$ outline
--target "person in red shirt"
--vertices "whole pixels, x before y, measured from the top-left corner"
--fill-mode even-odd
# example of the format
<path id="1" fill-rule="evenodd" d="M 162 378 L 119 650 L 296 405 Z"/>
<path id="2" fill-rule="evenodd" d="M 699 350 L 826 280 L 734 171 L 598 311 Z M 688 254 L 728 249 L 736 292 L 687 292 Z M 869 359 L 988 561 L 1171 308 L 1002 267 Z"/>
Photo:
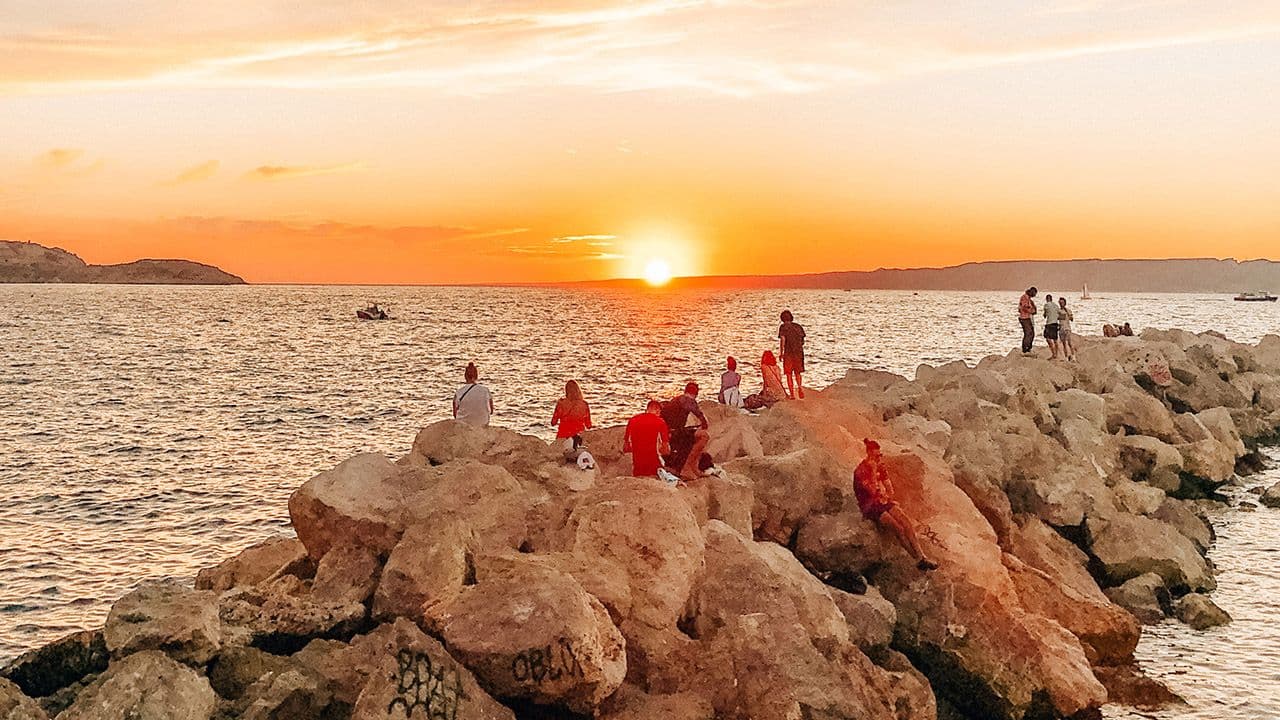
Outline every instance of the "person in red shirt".
<path id="1" fill-rule="evenodd" d="M 854 473 L 855 494 L 860 509 L 864 517 L 891 531 L 903 547 L 917 562 L 919 569 L 926 571 L 936 569 L 939 565 L 925 555 L 915 531 L 915 523 L 902 509 L 894 498 L 894 491 L 877 442 L 871 439 L 864 439 L 867 456 L 857 467 Z"/>
<path id="2" fill-rule="evenodd" d="M 582 445 L 582 433 L 593 426 L 589 406 L 585 400 L 579 385 L 575 380 L 570 380 L 566 383 L 565 394 L 556 404 L 551 421 L 552 426 L 557 426 L 557 440 L 562 443 L 566 459 L 575 460 Z"/>
<path id="3" fill-rule="evenodd" d="M 661 416 L 662 406 L 660 402 L 651 399 L 647 406 L 646 412 L 636 415 L 629 420 L 624 435 L 622 452 L 632 454 L 633 476 L 638 477 L 656 476 L 661 464 L 661 456 L 670 453 L 670 430 Z"/>

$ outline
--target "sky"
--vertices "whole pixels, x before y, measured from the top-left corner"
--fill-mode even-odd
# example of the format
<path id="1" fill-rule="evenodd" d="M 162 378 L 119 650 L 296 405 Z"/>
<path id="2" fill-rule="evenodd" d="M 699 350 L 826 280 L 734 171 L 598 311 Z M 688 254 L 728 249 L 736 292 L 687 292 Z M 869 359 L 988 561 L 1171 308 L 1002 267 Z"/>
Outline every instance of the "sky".
<path id="1" fill-rule="evenodd" d="M 254 282 L 343 283 L 549 282 L 639 276 L 656 260 L 678 274 L 771 274 L 946 265 L 992 259 L 1201 256 L 1280 259 L 1280 4 L 1272 0 L 971 0 L 955 2 L 828 0 L 598 0 L 427 2 L 412 0 L 222 0 L 210 4 L 147 0 L 0 0 L 0 238 L 60 246 L 98 263 L 173 256 L 212 263 Z"/>

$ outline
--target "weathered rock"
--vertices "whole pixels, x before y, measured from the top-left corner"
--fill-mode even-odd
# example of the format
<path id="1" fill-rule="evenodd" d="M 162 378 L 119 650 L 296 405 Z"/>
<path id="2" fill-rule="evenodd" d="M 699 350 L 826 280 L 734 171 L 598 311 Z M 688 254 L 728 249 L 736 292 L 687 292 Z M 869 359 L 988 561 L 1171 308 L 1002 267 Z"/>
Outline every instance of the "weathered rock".
<path id="1" fill-rule="evenodd" d="M 799 624 L 819 650 L 830 651 L 849 642 L 849 626 L 826 587 L 802 566 L 788 550 L 773 543 L 760 543 L 744 537 L 722 523 L 712 521 L 706 528 L 706 570 L 690 600 L 695 634 L 700 637 L 708 637 L 740 616 L 755 613 L 768 613 L 772 622 Z"/>
<path id="2" fill-rule="evenodd" d="M 1184 487 L 1187 476 L 1199 481 L 1200 486 L 1212 488 L 1225 482 L 1234 476 L 1236 457 L 1229 447 L 1214 438 L 1182 444 L 1177 446 L 1184 460 Z M 1188 495 L 1195 497 L 1198 493 L 1192 492 Z"/>
<path id="3" fill-rule="evenodd" d="M 275 537 L 256 544 L 213 567 L 200 570 L 195 581 L 196 589 L 223 592 L 234 588 L 251 586 L 268 580 L 281 573 L 298 572 L 304 576 L 309 575 L 308 560 L 306 549 L 297 538 Z"/>
<path id="4" fill-rule="evenodd" d="M 24 694 L 17 685 L 7 680 L 0 679 L 0 720 L 47 720 L 48 716 L 39 703 Z"/>
<path id="5" fill-rule="evenodd" d="M 1121 509 L 1136 515 L 1153 515 L 1167 498 L 1164 491 L 1159 488 L 1122 479 L 1118 479 L 1111 487 L 1117 506 Z"/>
<path id="6" fill-rule="evenodd" d="M 1173 692 L 1164 684 L 1147 676 L 1135 665 L 1109 667 L 1105 666 L 1095 668 L 1095 674 L 1107 689 L 1109 703 L 1151 711 L 1159 710 L 1171 706 L 1186 706 L 1185 700 Z"/>
<path id="7" fill-rule="evenodd" d="M 607 702 L 601 713 L 596 716 L 602 720 L 652 720 L 658 718 L 665 720 L 716 720 L 714 709 L 709 700 L 693 693 L 657 694 L 649 694 L 632 685 L 623 685 Z"/>
<path id="8" fill-rule="evenodd" d="M 1102 397 L 1077 388 L 1070 388 L 1054 394 L 1048 403 L 1058 424 L 1070 419 L 1083 419 L 1090 425 L 1100 430 L 1104 428 L 1106 420 L 1105 403 Z"/>
<path id="9" fill-rule="evenodd" d="M 1184 468 L 1182 455 L 1177 448 L 1152 437 L 1134 435 L 1121 438 L 1119 458 L 1123 471 L 1134 481 L 1145 482 L 1168 493 L 1177 491 L 1181 483 L 1180 474 Z"/>
<path id="10" fill-rule="evenodd" d="M 14 659 L 0 670 L 0 677 L 13 682 L 26 694 L 35 697 L 44 697 L 80 681 L 87 676 L 104 671 L 108 667 L 109 654 L 101 631 L 79 631 L 25 653 Z"/>
<path id="11" fill-rule="evenodd" d="M 1156 624 L 1172 612 L 1172 601 L 1161 576 L 1155 573 L 1147 573 L 1131 579 L 1117 587 L 1107 589 L 1105 593 L 1113 602 L 1129 611 L 1142 624 Z"/>
<path id="12" fill-rule="evenodd" d="M 176 662 L 163 653 L 155 650 L 143 650 L 113 662 L 107 671 L 85 689 L 68 709 L 57 716 L 61 720 L 171 720 L 179 717 L 185 720 L 207 720 L 212 717 L 216 704 L 216 697 L 207 680 L 190 668 Z"/>
<path id="13" fill-rule="evenodd" d="M 162 650 L 176 660 L 193 665 L 204 665 L 216 654 L 223 643 L 218 611 L 218 596 L 215 592 L 193 590 L 174 583 L 163 582 L 144 584 L 115 603 L 108 616 L 104 629 L 105 644 L 113 657 L 120 657 L 143 650 Z"/>
<path id="14" fill-rule="evenodd" d="M 216 693 L 221 697 L 233 700 L 241 698 L 250 687 L 265 675 L 282 673 L 294 668 L 297 664 L 286 657 L 271 654 L 255 648 L 245 647 L 231 647 L 223 650 L 211 664 L 208 673 L 209 682 Z"/>
<path id="15" fill-rule="evenodd" d="M 439 477 L 406 499 L 405 525 L 455 523 L 466 528 L 470 535 L 469 544 L 483 551 L 515 550 L 523 544 L 528 534 L 526 519 L 532 500 L 522 485 L 506 469 L 463 458 L 438 468 Z"/>
<path id="16" fill-rule="evenodd" d="M 1235 457 L 1243 456 L 1247 451 L 1230 411 L 1223 407 L 1214 407 L 1197 413 L 1197 418 L 1213 437 L 1229 449 Z"/>
<path id="17" fill-rule="evenodd" d="M 1216 605 L 1208 596 L 1197 593 L 1190 593 L 1179 599 L 1175 607 L 1175 613 L 1178 618 L 1196 630 L 1204 630 L 1230 623 L 1232 619 L 1228 613 Z"/>
<path id="18" fill-rule="evenodd" d="M 389 553 L 404 530 L 403 512 L 408 495 L 426 486 L 420 470 L 398 467 L 381 455 L 364 454 L 356 456 L 309 480 L 290 497 L 289 509 L 293 527 L 312 558 L 319 560 L 335 544 L 362 545 L 379 554 Z"/>
<path id="19" fill-rule="evenodd" d="M 786 543 L 794 533 L 802 520 L 812 514 L 838 512 L 853 495 L 851 469 L 841 466 L 830 454 L 814 449 L 806 449 L 784 455 L 739 459 L 725 465 L 727 471 L 750 479 L 753 485 L 755 504 L 752 515 L 758 531 L 763 537 Z"/>
<path id="20" fill-rule="evenodd" d="M 332 696 L 323 679 L 314 674 L 295 669 L 290 669 L 280 672 L 266 673 L 246 690 L 242 698 L 234 705 L 236 718 L 243 720 L 293 720 L 303 718 L 321 718 L 330 705 Z"/>
<path id="21" fill-rule="evenodd" d="M 856 595 L 833 588 L 827 589 L 847 623 L 850 640 L 865 652 L 879 651 L 887 648 L 892 640 L 893 630 L 897 617 L 896 608 L 873 586 L 869 586 L 864 594 Z"/>
<path id="22" fill-rule="evenodd" d="M 469 533 L 456 523 L 425 523 L 411 527 L 392 551 L 382 571 L 373 602 L 373 615 L 377 620 L 390 620 L 399 615 L 432 628 L 440 610 L 458 596 L 471 571 L 470 554 L 468 547 Z"/>
<path id="23" fill-rule="evenodd" d="M 565 545 L 559 549 L 621 567 L 629 579 L 630 616 L 656 627 L 673 626 L 682 612 L 695 578 L 703 565 L 703 535 L 695 517 L 676 489 L 649 479 L 622 478 L 588 494 L 569 516 Z"/>
<path id="24" fill-rule="evenodd" d="M 945 452 L 950 444 L 952 429 L 948 423 L 942 420 L 931 420 L 912 414 L 905 414 L 897 417 L 888 423 L 889 430 L 896 436 L 902 438 L 909 438 L 915 446 L 927 451 L 941 454 Z"/>
<path id="25" fill-rule="evenodd" d="M 752 516 L 754 501 L 754 495 L 751 482 L 743 477 L 727 473 L 706 475 L 696 482 L 683 484 L 677 487 L 677 491 L 693 511 L 700 525 L 705 525 L 708 520 L 720 520 L 746 535 L 752 534 L 754 526 Z"/>
<path id="26" fill-rule="evenodd" d="M 1119 390 L 1103 394 L 1104 405 L 1106 413 L 1106 428 L 1108 432 L 1114 433 L 1123 431 L 1126 435 L 1148 435 L 1169 443 L 1177 443 L 1179 436 L 1168 411 L 1163 404 L 1151 396 L 1136 390 Z"/>
<path id="27" fill-rule="evenodd" d="M 1137 576 L 1152 572 L 1160 576 L 1170 589 L 1213 590 L 1217 585 L 1204 559 L 1188 539 L 1171 527 L 1151 518 L 1120 512 L 1106 519 L 1090 518 L 1086 524 L 1091 552 L 1100 564 L 1110 584 L 1119 584 Z"/>
<path id="28" fill-rule="evenodd" d="M 328 551 L 319 563 L 312 585 L 311 597 L 318 603 L 337 605 L 363 604 L 373 595 L 382 567 L 376 554 L 365 546 L 342 544 Z"/>
<path id="29" fill-rule="evenodd" d="M 1193 502 L 1167 497 L 1151 517 L 1173 527 L 1190 540 L 1202 555 L 1206 553 L 1215 539 L 1213 528 Z"/>
<path id="30" fill-rule="evenodd" d="M 1280 481 L 1268 487 L 1259 497 L 1259 502 L 1265 506 L 1271 508 L 1276 508 L 1280 507 Z"/>
<path id="31" fill-rule="evenodd" d="M 274 652 L 289 652 L 299 649 L 313 638 L 347 638 L 359 630 L 367 619 L 367 608 L 360 603 L 321 602 L 312 597 L 306 584 L 293 576 L 285 575 L 269 583 L 228 594 L 221 599 L 219 613 L 225 635 L 236 644 L 251 645 Z"/>
<path id="32" fill-rule="evenodd" d="M 528 562 L 524 567 L 507 567 L 504 571 L 477 578 L 449 607 L 443 621 L 443 636 L 452 654 L 476 674 L 485 688 L 499 697 L 527 699 L 540 704 L 561 706 L 577 712 L 590 712 L 620 686 L 626 673 L 625 642 L 603 606 L 569 575 Z"/>
<path id="33" fill-rule="evenodd" d="M 559 452 L 535 437 L 524 435 L 499 427 L 478 427 L 452 420 L 445 420 L 425 427 L 416 435 L 411 453 L 402 460 L 403 464 L 416 467 L 442 465 L 458 459 L 476 460 L 488 465 L 497 465 L 522 481 L 539 482 L 541 469 L 544 464 L 564 464 Z"/>
<path id="34" fill-rule="evenodd" d="M 752 423 L 752 418 L 736 411 L 730 412 L 722 406 L 714 406 L 720 408 L 722 412 L 709 415 L 710 425 L 709 431 L 710 437 L 706 450 L 719 465 L 739 457 L 759 457 L 764 455 L 760 437 Z"/>

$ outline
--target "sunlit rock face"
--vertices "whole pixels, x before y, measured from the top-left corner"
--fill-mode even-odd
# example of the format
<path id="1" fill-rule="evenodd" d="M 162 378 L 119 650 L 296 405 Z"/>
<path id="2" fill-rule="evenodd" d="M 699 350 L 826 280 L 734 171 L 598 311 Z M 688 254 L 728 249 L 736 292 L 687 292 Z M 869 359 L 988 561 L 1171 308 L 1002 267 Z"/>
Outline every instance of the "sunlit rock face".
<path id="1" fill-rule="evenodd" d="M 0 701 L 33 717 L 55 705 L 67 717 L 124 717 L 152 711 L 175 717 L 469 717 L 508 720 L 533 711 L 574 717 L 766 720 L 824 716 L 910 720 L 935 718 L 940 704 L 971 718 L 1071 717 L 1107 702 L 1103 679 L 1118 697 L 1163 695 L 1131 667 L 1141 625 L 1174 615 L 1199 628 L 1227 621 L 1207 596 L 1216 582 L 1205 556 L 1214 535 L 1195 503 L 1231 477 L 1256 440 L 1275 435 L 1280 422 L 1280 337 L 1250 348 L 1212 336 L 1171 331 L 1113 340 L 1083 338 L 1074 364 L 1013 355 L 919 370 L 917 380 L 857 370 L 831 386 L 755 414 L 709 405 L 715 474 L 673 487 L 653 478 L 632 478 L 618 427 L 587 433 L 598 467 L 582 471 L 538 438 L 448 421 L 425 427 L 403 459 L 358 455 L 302 484 L 288 503 L 296 538 L 267 539 L 200 573 L 194 586 L 145 585 L 117 602 L 103 632 L 77 635 L 25 655 L 1 673 Z M 851 474 L 865 456 L 864 437 L 879 440 L 899 505 L 939 568 L 924 571 L 887 530 L 858 511 Z"/>

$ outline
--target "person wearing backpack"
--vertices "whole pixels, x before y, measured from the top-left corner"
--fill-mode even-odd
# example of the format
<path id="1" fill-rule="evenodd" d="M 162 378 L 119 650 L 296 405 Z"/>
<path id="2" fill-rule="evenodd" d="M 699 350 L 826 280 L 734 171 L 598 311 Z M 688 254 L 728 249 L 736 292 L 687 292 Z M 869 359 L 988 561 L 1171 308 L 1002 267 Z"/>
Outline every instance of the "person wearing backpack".
<path id="1" fill-rule="evenodd" d="M 696 398 L 699 392 L 699 386 L 693 382 L 686 384 L 684 393 L 663 404 L 661 415 L 670 429 L 672 454 L 669 459 L 669 467 L 685 480 L 694 480 L 701 476 L 699 461 L 710 439 L 708 431 L 709 423 L 706 417 L 700 409 Z M 700 427 L 687 427 L 688 419 L 691 414 L 699 419 Z"/>
<path id="2" fill-rule="evenodd" d="M 478 427 L 487 427 L 494 409 L 492 395 L 487 387 L 478 383 L 478 369 L 473 362 L 467 365 L 464 374 L 465 383 L 456 390 L 453 400 L 453 417 L 457 420 Z"/>

